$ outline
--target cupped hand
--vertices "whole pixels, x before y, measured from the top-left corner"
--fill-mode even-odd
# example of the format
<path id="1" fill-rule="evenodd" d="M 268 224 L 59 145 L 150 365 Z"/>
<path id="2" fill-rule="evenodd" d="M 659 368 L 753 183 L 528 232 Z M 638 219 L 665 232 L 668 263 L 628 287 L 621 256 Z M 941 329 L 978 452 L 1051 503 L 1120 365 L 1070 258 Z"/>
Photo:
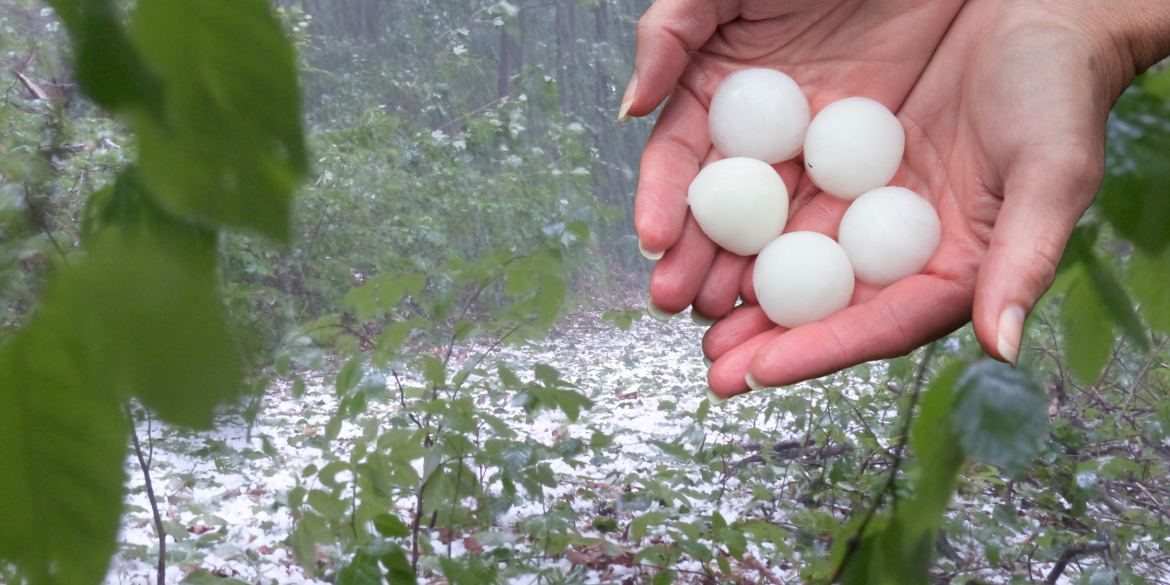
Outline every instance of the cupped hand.
<path id="1" fill-rule="evenodd" d="M 707 126 L 707 108 L 714 91 L 725 76 L 747 67 L 768 67 L 788 74 L 803 88 L 814 113 L 837 99 L 861 94 L 897 111 L 920 76 L 962 4 L 962 0 L 835 0 L 783 2 L 772 0 L 658 0 L 638 23 L 636 69 L 624 96 L 620 115 L 647 115 L 669 96 L 643 153 L 634 219 L 642 248 L 652 257 L 665 252 L 652 272 L 650 292 L 654 306 L 667 313 L 676 313 L 693 304 L 695 312 L 709 318 L 721 318 L 734 308 L 748 259 L 717 248 L 702 232 L 687 212 L 686 191 L 702 165 L 722 157 L 712 148 Z M 775 165 L 793 197 L 788 230 L 812 230 L 836 236 L 836 223 L 847 204 L 822 195 L 804 175 L 800 160 Z"/>
<path id="2" fill-rule="evenodd" d="M 744 305 L 711 328 L 704 340 L 705 354 L 715 361 L 708 375 L 715 394 L 726 397 L 757 387 L 785 385 L 823 375 L 866 361 L 901 355 L 972 320 L 981 345 L 990 355 L 1015 364 L 1025 317 L 1050 284 L 1070 233 L 1098 190 L 1103 175 L 1105 122 L 1110 108 L 1134 74 L 1135 61 L 1126 44 L 1107 24 L 1110 17 L 1090 2 L 1049 2 L 1005 0 L 973 0 L 965 5 L 897 114 L 908 134 L 903 165 L 892 183 L 912 189 L 933 203 L 942 221 L 942 243 L 922 273 L 882 289 L 859 285 L 850 307 L 819 322 L 788 330 L 771 324 L 758 307 Z"/>

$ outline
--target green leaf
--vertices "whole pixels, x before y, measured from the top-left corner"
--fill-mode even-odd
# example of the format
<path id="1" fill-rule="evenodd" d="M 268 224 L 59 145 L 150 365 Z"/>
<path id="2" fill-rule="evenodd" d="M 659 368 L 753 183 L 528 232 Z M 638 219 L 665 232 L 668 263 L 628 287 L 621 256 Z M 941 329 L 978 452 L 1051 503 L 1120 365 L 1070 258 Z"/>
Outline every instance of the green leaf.
<path id="1" fill-rule="evenodd" d="M 378 564 L 378 559 L 367 555 L 364 551 L 360 551 L 354 557 L 351 563 L 338 572 L 336 585 L 382 585 L 382 571 Z"/>
<path id="2" fill-rule="evenodd" d="M 161 82 L 151 71 L 147 70 L 131 43 L 121 22 L 119 6 L 113 0 L 49 0 L 50 4 L 61 18 L 74 42 L 77 75 L 80 88 L 96 103 L 112 111 L 126 111 L 135 107 L 156 115 L 161 110 L 162 92 Z"/>
<path id="3" fill-rule="evenodd" d="M 1129 296 L 1113 274 L 1113 272 L 1100 261 L 1093 257 L 1092 261 L 1087 264 L 1088 274 L 1098 293 L 1105 302 L 1105 308 L 1115 324 L 1119 326 L 1136 347 L 1141 351 L 1147 351 L 1149 347 L 1145 330 L 1134 309 L 1134 305 Z"/>
<path id="4" fill-rule="evenodd" d="M 167 0 L 138 0 L 132 19 L 131 34 L 137 49 L 165 86 L 165 104 L 160 116 L 138 114 L 131 119 L 139 139 L 143 178 L 168 210 L 212 226 L 233 226 L 251 229 L 282 242 L 289 241 L 290 199 L 295 188 L 308 169 L 300 119 L 301 111 L 296 59 L 290 43 L 265 0 L 188 0 L 180 3 Z"/>
<path id="5" fill-rule="evenodd" d="M 386 571 L 385 576 L 390 585 L 416 585 L 417 578 L 404 549 L 398 546 L 392 546 L 389 551 L 381 554 L 379 558 Z"/>
<path id="6" fill-rule="evenodd" d="M 535 378 L 543 382 L 550 387 L 555 387 L 560 376 L 559 371 L 552 367 L 545 364 L 537 364 L 535 367 Z"/>
<path id="7" fill-rule="evenodd" d="M 358 386 L 364 376 L 364 356 L 360 354 L 349 359 L 343 366 L 339 372 L 336 379 L 335 389 L 337 396 L 344 396 Z"/>
<path id="8" fill-rule="evenodd" d="M 379 336 L 377 342 L 377 348 L 380 353 L 392 353 L 396 352 L 412 331 L 416 329 L 427 327 L 430 323 L 427 319 L 420 317 L 416 317 L 405 321 L 399 321 L 391 324 L 386 327 Z"/>
<path id="9" fill-rule="evenodd" d="M 654 512 L 648 512 L 637 517 L 632 520 L 630 526 L 630 538 L 634 540 L 642 538 L 646 533 L 649 526 L 654 526 L 659 525 L 669 519 L 669 514 L 665 512 L 656 511 Z"/>
<path id="10" fill-rule="evenodd" d="M 444 362 L 433 356 L 424 354 L 419 358 L 422 364 L 424 376 L 428 382 L 437 387 L 443 387 L 446 383 L 446 371 Z"/>
<path id="11" fill-rule="evenodd" d="M 582 409 L 588 410 L 594 405 L 592 400 L 573 390 L 553 390 L 551 393 L 557 404 L 571 422 L 576 422 Z"/>
<path id="12" fill-rule="evenodd" d="M 305 394 L 306 388 L 306 384 L 302 378 L 299 375 L 294 381 L 291 390 L 291 394 L 294 399 L 300 399 Z"/>
<path id="13" fill-rule="evenodd" d="M 375 516 L 373 520 L 375 528 L 382 536 L 389 538 L 410 536 L 411 532 L 410 528 L 400 519 L 397 516 L 383 513 Z"/>
<path id="14" fill-rule="evenodd" d="M 496 563 L 486 563 L 477 555 L 470 555 L 459 559 L 440 558 L 440 566 L 443 573 L 452 585 L 491 585 L 496 582 L 498 571 Z"/>
<path id="15" fill-rule="evenodd" d="M 136 397 L 168 422 L 199 428 L 210 428 L 216 406 L 235 398 L 243 386 L 241 355 L 228 329 L 225 311 L 217 287 L 215 234 L 174 220 L 156 207 L 139 186 L 135 170 L 124 171 L 95 214 L 101 218 L 99 228 L 84 241 L 87 257 L 56 276 L 41 307 L 62 314 L 61 326 L 80 343 L 75 359 L 84 361 L 90 385 L 107 385 Z"/>
<path id="16" fill-rule="evenodd" d="M 957 361 L 947 365 L 933 381 L 921 399 L 918 415 L 911 427 L 911 444 L 921 469 L 920 479 L 916 485 L 913 507 L 916 515 L 915 533 L 929 532 L 940 525 L 951 498 L 964 457 L 954 430 L 954 423 L 956 399 L 956 385 L 966 367 L 965 362 Z"/>
<path id="17" fill-rule="evenodd" d="M 0 460 L 5 463 L 0 478 L 0 557 L 21 567 L 34 584 L 60 583 L 81 585 L 100 582 L 115 551 L 123 493 L 127 426 L 115 388 L 107 384 L 91 384 L 91 378 L 76 356 L 85 352 L 84 340 L 71 336 L 61 313 L 42 311 L 0 350 Z"/>
<path id="18" fill-rule="evenodd" d="M 1170 333 L 1170 249 L 1166 249 L 1158 257 L 1151 256 L 1137 249 L 1131 257 L 1127 284 L 1136 299 L 1141 305 L 1141 311 L 1150 326 L 1164 333 Z"/>
<path id="19" fill-rule="evenodd" d="M 1160 97 L 1134 86 L 1121 96 L 1110 115 L 1107 129 L 1105 181 L 1095 204 L 1120 234 L 1149 254 L 1160 254 L 1170 243 L 1170 198 L 1165 196 L 1170 190 L 1170 131 L 1163 122 L 1170 116 L 1170 105 Z"/>
<path id="20" fill-rule="evenodd" d="M 1072 283 L 1064 299 L 1060 315 L 1060 321 L 1064 331 L 1064 350 L 1067 366 L 1080 381 L 1086 384 L 1093 384 L 1108 360 L 1114 341 L 1112 325 L 1104 307 L 1104 301 L 1093 284 L 1086 276 L 1082 276 Z"/>
<path id="21" fill-rule="evenodd" d="M 607 533 L 616 532 L 618 529 L 618 524 L 615 518 L 607 516 L 597 516 L 592 521 L 592 527 L 602 533 Z"/>
<path id="22" fill-rule="evenodd" d="M 506 388 L 513 389 L 519 389 L 524 385 L 519 378 L 510 368 L 501 363 L 497 365 L 498 374 L 501 381 Z"/>
<path id="23" fill-rule="evenodd" d="M 170 423 L 209 428 L 216 406 L 237 395 L 243 382 L 237 348 L 227 329 L 223 305 L 217 294 L 215 235 L 174 220 L 152 206 L 128 170 L 120 176 L 114 187 L 100 194 L 84 239 L 85 257 L 52 275 L 40 307 L 19 333 L 0 350 L 0 455 L 7 468 L 0 478 L 0 557 L 16 562 L 32 582 L 91 583 L 101 580 L 115 547 L 117 516 L 123 496 L 126 422 L 121 408 L 133 396 Z"/>
<path id="24" fill-rule="evenodd" d="M 991 359 L 985 359 L 973 364 L 965 370 L 959 381 L 952 421 L 959 443 L 968 456 L 975 460 L 993 465 L 1012 475 L 1017 475 L 1028 468 L 1045 443 L 1048 433 L 1047 397 L 1045 392 L 1028 373 Z"/>
<path id="25" fill-rule="evenodd" d="M 652 585 L 672 585 L 675 581 L 676 573 L 673 571 L 664 569 L 657 572 L 652 579 Z"/>
<path id="26" fill-rule="evenodd" d="M 308 495 L 307 503 L 324 517 L 334 523 L 338 522 L 346 512 L 348 503 L 340 501 L 336 496 L 328 492 L 321 490 L 311 490 Z"/>

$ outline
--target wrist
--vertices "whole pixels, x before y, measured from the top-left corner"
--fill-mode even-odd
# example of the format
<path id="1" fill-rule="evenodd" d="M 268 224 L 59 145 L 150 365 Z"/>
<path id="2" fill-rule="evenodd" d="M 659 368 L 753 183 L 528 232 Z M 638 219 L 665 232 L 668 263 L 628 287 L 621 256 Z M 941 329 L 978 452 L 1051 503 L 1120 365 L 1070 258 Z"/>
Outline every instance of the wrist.
<path id="1" fill-rule="evenodd" d="M 1111 2 L 1091 1 L 1057 0 L 1062 3 L 1079 4 L 1083 7 L 1086 20 L 1091 19 L 1094 26 L 1100 29 L 1112 42 L 1129 70 L 1128 78 L 1138 75 L 1170 54 L 1170 3 L 1165 0 L 1116 0 Z"/>
<path id="2" fill-rule="evenodd" d="M 1162 0 L 1022 0 L 1033 8 L 1041 10 L 1083 32 L 1082 38 L 1095 56 L 1088 64 L 1096 72 L 1105 94 L 1112 96 L 1111 103 L 1126 89 L 1135 77 L 1170 54 L 1170 2 Z"/>
<path id="3" fill-rule="evenodd" d="M 1125 0 L 1124 5 L 1114 9 L 1134 64 L 1135 74 L 1139 74 L 1170 55 L 1170 3 L 1163 0 Z"/>

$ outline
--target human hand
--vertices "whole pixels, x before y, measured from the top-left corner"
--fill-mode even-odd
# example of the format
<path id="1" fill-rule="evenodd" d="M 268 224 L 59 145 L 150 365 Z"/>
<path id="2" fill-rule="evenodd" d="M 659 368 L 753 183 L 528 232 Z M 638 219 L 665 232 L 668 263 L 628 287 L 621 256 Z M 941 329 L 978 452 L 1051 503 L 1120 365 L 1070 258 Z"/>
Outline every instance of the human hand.
<path id="1" fill-rule="evenodd" d="M 1082 1 L 1048 2 L 1005 0 L 976 0 L 966 4 L 897 115 L 908 132 L 903 166 L 891 183 L 913 189 L 934 204 L 942 222 L 942 244 L 922 273 L 881 289 L 859 283 L 850 307 L 819 322 L 788 330 L 770 323 L 760 308 L 746 305 L 712 327 L 704 340 L 704 351 L 715 361 L 708 375 L 715 394 L 726 398 L 755 387 L 784 385 L 819 376 L 862 362 L 903 354 L 974 319 L 976 336 L 988 354 L 1015 364 L 1025 316 L 1051 283 L 1071 231 L 1096 194 L 1103 176 L 1105 120 L 1112 105 L 1136 73 L 1170 50 L 1164 25 L 1161 44 L 1137 44 L 1113 13 L 1126 11 Z M 750 274 L 746 275 L 745 298 L 751 303 Z M 1160 6 L 1162 22 L 1170 21 L 1170 9 Z M 840 214 L 825 220 L 835 226 Z"/>
<path id="2" fill-rule="evenodd" d="M 741 277 L 750 259 L 720 249 L 704 235 L 687 212 L 686 191 L 702 165 L 723 157 L 711 147 L 707 126 L 707 105 L 723 77 L 746 67 L 776 68 L 798 81 L 815 112 L 841 98 L 858 95 L 875 99 L 895 112 L 911 90 L 960 7 L 963 0 L 828 0 L 816 2 L 781 2 L 761 0 L 659 0 L 638 22 L 638 50 L 634 75 L 626 91 L 620 115 L 647 115 L 670 95 L 644 151 L 634 217 L 642 248 L 653 256 L 665 251 L 651 277 L 650 294 L 654 306 L 671 314 L 693 304 L 695 312 L 709 318 L 721 318 L 733 308 L 740 291 Z M 775 165 L 793 197 L 788 231 L 809 230 L 835 234 L 836 226 L 826 221 L 841 215 L 848 204 L 823 195 L 804 177 L 801 163 L 797 160 Z"/>

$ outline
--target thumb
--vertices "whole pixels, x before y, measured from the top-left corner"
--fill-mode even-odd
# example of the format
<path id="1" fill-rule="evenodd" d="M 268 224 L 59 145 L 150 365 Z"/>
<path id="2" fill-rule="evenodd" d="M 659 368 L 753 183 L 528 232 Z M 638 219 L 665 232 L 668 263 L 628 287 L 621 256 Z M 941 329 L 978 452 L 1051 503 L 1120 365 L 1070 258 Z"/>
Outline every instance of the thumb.
<path id="1" fill-rule="evenodd" d="M 619 120 L 624 121 L 631 116 L 649 115 L 674 89 L 689 61 L 689 53 L 697 50 L 714 34 L 720 21 L 719 11 L 726 11 L 727 0 L 660 0 L 652 5 L 638 22 L 636 31 L 637 49 L 633 73 L 625 91 L 619 113 Z"/>
<path id="2" fill-rule="evenodd" d="M 977 338 L 987 353 L 1013 365 L 1017 363 L 1025 319 L 1035 303 L 1051 285 L 1071 232 L 1099 189 L 1103 174 L 1103 152 L 1101 148 L 1067 145 L 1056 148 L 1043 147 L 1041 151 L 1018 157 L 1005 176 L 1003 203 L 993 229 L 989 247 L 978 274 L 972 318 Z"/>

